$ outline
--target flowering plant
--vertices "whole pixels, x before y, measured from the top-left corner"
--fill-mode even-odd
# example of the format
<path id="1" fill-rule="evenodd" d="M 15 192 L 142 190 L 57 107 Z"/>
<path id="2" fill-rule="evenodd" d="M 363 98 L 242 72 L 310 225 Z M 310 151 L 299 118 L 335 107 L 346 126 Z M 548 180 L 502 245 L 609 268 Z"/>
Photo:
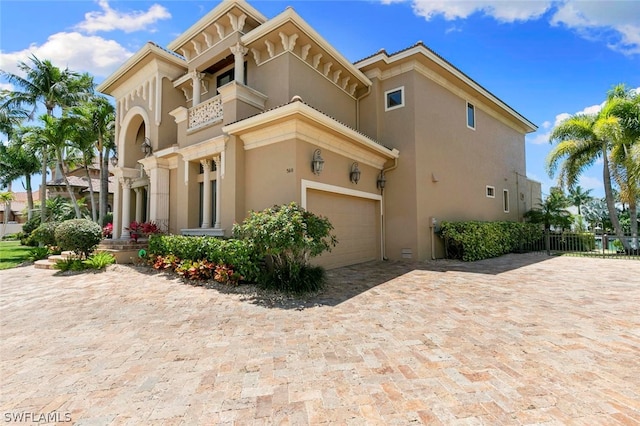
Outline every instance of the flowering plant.
<path id="1" fill-rule="evenodd" d="M 107 223 L 103 228 L 102 230 L 103 238 L 112 238 L 113 228 L 113 224 L 111 223 Z"/>
<path id="2" fill-rule="evenodd" d="M 153 234 L 161 233 L 159 227 L 153 222 L 140 222 L 132 221 L 127 229 L 129 230 L 131 239 L 133 239 L 136 243 L 140 237 L 144 237 Z"/>

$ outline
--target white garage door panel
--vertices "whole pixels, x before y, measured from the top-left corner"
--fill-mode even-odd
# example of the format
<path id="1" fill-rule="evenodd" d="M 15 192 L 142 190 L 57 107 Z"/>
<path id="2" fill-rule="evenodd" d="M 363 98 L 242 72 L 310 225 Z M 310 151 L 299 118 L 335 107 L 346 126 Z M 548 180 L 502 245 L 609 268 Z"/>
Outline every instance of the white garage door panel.
<path id="1" fill-rule="evenodd" d="M 326 253 L 315 259 L 313 263 L 321 265 L 327 268 L 334 268 L 379 259 L 380 243 L 380 217 L 377 200 L 368 199 L 309 189 L 307 195 L 307 209 L 313 213 L 328 217 L 334 228 L 334 232 L 338 240 L 338 244 L 330 253 Z"/>

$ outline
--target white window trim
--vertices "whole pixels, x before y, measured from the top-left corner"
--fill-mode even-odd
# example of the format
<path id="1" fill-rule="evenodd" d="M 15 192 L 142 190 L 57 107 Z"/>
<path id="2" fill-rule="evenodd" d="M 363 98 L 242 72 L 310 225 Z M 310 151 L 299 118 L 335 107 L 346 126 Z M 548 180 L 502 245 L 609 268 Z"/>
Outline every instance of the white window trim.
<path id="1" fill-rule="evenodd" d="M 509 189 L 503 189 L 503 205 L 504 213 L 509 213 L 510 211 Z M 505 206 L 506 208 L 506 209 L 504 208 Z"/>
<path id="2" fill-rule="evenodd" d="M 405 93 L 404 86 L 402 86 L 384 92 L 384 100 L 385 112 L 393 110 L 404 107 L 405 105 Z M 400 105 L 389 107 L 387 102 L 387 98 L 388 94 L 392 93 L 400 90 L 401 94 L 401 98 L 402 100 Z"/>
<path id="3" fill-rule="evenodd" d="M 485 191 L 485 193 L 486 197 L 491 198 L 495 198 L 495 188 L 496 187 L 487 185 Z M 489 189 L 491 189 L 493 194 L 494 195 L 489 195 Z"/>
<path id="4" fill-rule="evenodd" d="M 468 128 L 472 130 L 476 130 L 476 106 L 475 104 L 468 101 L 466 101 L 465 116 L 465 122 Z M 469 126 L 468 114 L 469 106 L 470 105 L 471 105 L 473 109 L 473 120 L 474 126 Z"/>

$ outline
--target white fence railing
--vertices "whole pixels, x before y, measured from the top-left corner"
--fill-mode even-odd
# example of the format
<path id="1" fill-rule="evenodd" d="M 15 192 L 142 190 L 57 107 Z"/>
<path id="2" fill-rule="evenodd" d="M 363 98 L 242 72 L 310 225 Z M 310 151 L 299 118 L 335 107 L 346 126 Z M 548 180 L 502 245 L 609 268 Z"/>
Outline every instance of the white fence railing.
<path id="1" fill-rule="evenodd" d="M 220 120 L 223 118 L 223 109 L 220 95 L 218 95 L 189 109 L 188 122 L 188 129 L 193 129 L 212 122 Z"/>

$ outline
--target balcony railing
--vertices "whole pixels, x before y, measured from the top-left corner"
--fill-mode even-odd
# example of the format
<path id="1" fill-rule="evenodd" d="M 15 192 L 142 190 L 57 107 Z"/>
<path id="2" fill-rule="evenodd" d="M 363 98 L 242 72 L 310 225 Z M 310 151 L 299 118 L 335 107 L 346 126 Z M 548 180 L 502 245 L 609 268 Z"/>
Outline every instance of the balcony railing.
<path id="1" fill-rule="evenodd" d="M 192 129 L 217 121 L 222 120 L 223 116 L 223 109 L 220 95 L 218 95 L 189 109 L 188 129 Z"/>

